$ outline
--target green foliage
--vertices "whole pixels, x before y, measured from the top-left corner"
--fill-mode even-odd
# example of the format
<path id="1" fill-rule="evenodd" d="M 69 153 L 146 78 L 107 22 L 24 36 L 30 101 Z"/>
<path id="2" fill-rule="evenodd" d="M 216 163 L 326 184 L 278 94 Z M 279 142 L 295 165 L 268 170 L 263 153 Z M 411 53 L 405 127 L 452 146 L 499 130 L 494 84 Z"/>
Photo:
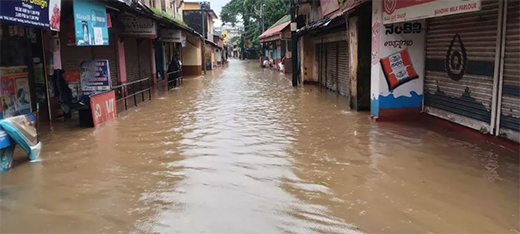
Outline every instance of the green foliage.
<path id="1" fill-rule="evenodd" d="M 150 8 L 156 15 L 161 16 L 168 19 L 172 20 L 181 25 L 186 26 L 188 26 L 187 25 L 184 21 L 169 14 L 156 8 L 150 7 Z"/>
<path id="2" fill-rule="evenodd" d="M 258 37 L 262 32 L 261 29 L 261 5 L 265 4 L 263 13 L 264 19 L 264 29 L 267 29 L 285 15 L 286 15 L 289 10 L 290 5 L 290 1 L 284 0 L 232 0 L 223 7 L 219 18 L 225 23 L 232 23 L 233 25 L 240 22 L 244 25 L 245 32 L 242 36 L 244 40 L 248 40 L 251 42 L 251 46 L 259 46 Z"/>

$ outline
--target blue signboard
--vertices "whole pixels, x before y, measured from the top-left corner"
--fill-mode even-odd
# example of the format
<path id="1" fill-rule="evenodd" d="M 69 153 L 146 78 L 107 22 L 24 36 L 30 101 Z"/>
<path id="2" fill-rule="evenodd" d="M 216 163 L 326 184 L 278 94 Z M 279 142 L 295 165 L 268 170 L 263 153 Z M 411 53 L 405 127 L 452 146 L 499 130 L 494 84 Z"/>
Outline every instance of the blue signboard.
<path id="1" fill-rule="evenodd" d="M 60 28 L 61 0 L 0 0 L 0 21 L 1 21 L 19 24 L 27 26 L 43 28 L 59 31 Z"/>
<path id="2" fill-rule="evenodd" d="M 88 96 L 99 93 L 105 92 L 110 90 L 110 80 L 109 65 L 108 60 L 89 60 L 87 61 L 82 61 L 80 65 L 80 79 L 82 95 L 83 97 Z"/>
<path id="3" fill-rule="evenodd" d="M 76 42 L 77 46 L 109 45 L 109 38 L 107 24 L 106 9 L 104 3 L 90 0 L 73 0 L 74 21 Z"/>

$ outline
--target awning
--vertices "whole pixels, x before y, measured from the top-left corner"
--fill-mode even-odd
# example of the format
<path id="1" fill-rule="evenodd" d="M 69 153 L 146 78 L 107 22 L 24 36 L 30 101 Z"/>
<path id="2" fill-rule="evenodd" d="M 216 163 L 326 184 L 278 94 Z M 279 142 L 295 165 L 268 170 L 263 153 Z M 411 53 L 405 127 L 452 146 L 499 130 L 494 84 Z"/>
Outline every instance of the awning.
<path id="1" fill-rule="evenodd" d="M 270 28 L 263 33 L 259 36 L 259 41 L 262 42 L 266 42 L 271 41 L 278 40 L 282 38 L 282 32 L 290 23 L 290 21 L 286 21 L 288 22 L 285 22 Z"/>
<path id="2" fill-rule="evenodd" d="M 345 15 L 350 11 L 354 9 L 362 4 L 369 1 L 365 0 L 354 0 L 352 1 L 347 1 L 347 4 L 346 4 L 339 9 L 331 13 L 327 16 L 319 20 L 309 24 L 301 28 L 296 31 L 298 37 L 308 32 L 319 29 L 327 27 L 332 22 L 338 20 L 339 18 L 340 17 Z"/>

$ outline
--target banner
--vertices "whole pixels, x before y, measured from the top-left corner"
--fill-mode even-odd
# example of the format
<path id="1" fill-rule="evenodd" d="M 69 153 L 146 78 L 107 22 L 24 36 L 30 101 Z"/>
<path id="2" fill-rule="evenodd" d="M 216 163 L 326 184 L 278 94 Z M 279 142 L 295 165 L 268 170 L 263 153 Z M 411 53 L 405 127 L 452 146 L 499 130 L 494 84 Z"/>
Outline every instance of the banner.
<path id="1" fill-rule="evenodd" d="M 110 80 L 109 65 L 108 60 L 89 60 L 87 61 L 82 61 L 80 64 L 80 80 L 82 95 L 84 96 L 88 96 L 103 92 L 109 91 L 111 82 Z"/>
<path id="2" fill-rule="evenodd" d="M 0 21 L 4 21 L 12 23 L 26 25 L 24 26 L 36 27 L 58 31 L 60 30 L 60 24 L 61 0 L 30 0 L 32 1 L 24 0 L 0 0 Z"/>
<path id="3" fill-rule="evenodd" d="M 124 27 L 124 31 L 120 33 L 123 34 L 137 36 L 147 37 L 152 38 L 156 38 L 157 34 L 156 26 L 155 22 L 151 19 L 133 16 L 120 16 L 119 20 L 123 23 Z"/>
<path id="4" fill-rule="evenodd" d="M 384 24 L 401 22 L 415 20 L 430 18 L 462 13 L 477 11 L 481 10 L 481 0 L 416 0 L 412 1 L 408 0 L 383 0 L 383 22 Z"/>
<path id="5" fill-rule="evenodd" d="M 116 104 L 115 95 L 115 91 L 112 90 L 107 92 L 95 95 L 90 97 L 90 107 L 91 107 L 93 123 L 94 127 L 100 126 L 99 125 L 117 117 Z"/>
<path id="6" fill-rule="evenodd" d="M 86 0 L 74 0 L 73 2 L 75 41 L 77 46 L 107 45 L 109 44 L 109 38 L 107 26 L 105 3 Z"/>

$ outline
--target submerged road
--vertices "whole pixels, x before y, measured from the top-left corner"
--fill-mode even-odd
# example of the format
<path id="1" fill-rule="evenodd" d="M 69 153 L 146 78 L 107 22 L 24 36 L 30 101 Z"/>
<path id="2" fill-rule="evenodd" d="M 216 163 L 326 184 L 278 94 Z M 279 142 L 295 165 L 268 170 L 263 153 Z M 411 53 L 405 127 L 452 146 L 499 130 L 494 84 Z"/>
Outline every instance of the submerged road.
<path id="1" fill-rule="evenodd" d="M 56 126 L 54 130 L 43 135 L 42 162 L 23 163 L 0 175 L 0 233 L 274 233 L 414 233 L 418 232 L 469 233 L 519 233 L 519 166 L 517 153 L 465 141 L 445 133 L 426 129 L 418 123 L 375 123 L 368 118 L 368 114 L 349 111 L 346 99 L 311 86 L 292 88 L 288 78 L 276 72 L 258 67 L 258 62 L 231 61 L 228 66 L 209 72 L 207 76 L 185 80 L 183 86 L 169 92 L 97 129 L 82 129 L 68 125 Z"/>

